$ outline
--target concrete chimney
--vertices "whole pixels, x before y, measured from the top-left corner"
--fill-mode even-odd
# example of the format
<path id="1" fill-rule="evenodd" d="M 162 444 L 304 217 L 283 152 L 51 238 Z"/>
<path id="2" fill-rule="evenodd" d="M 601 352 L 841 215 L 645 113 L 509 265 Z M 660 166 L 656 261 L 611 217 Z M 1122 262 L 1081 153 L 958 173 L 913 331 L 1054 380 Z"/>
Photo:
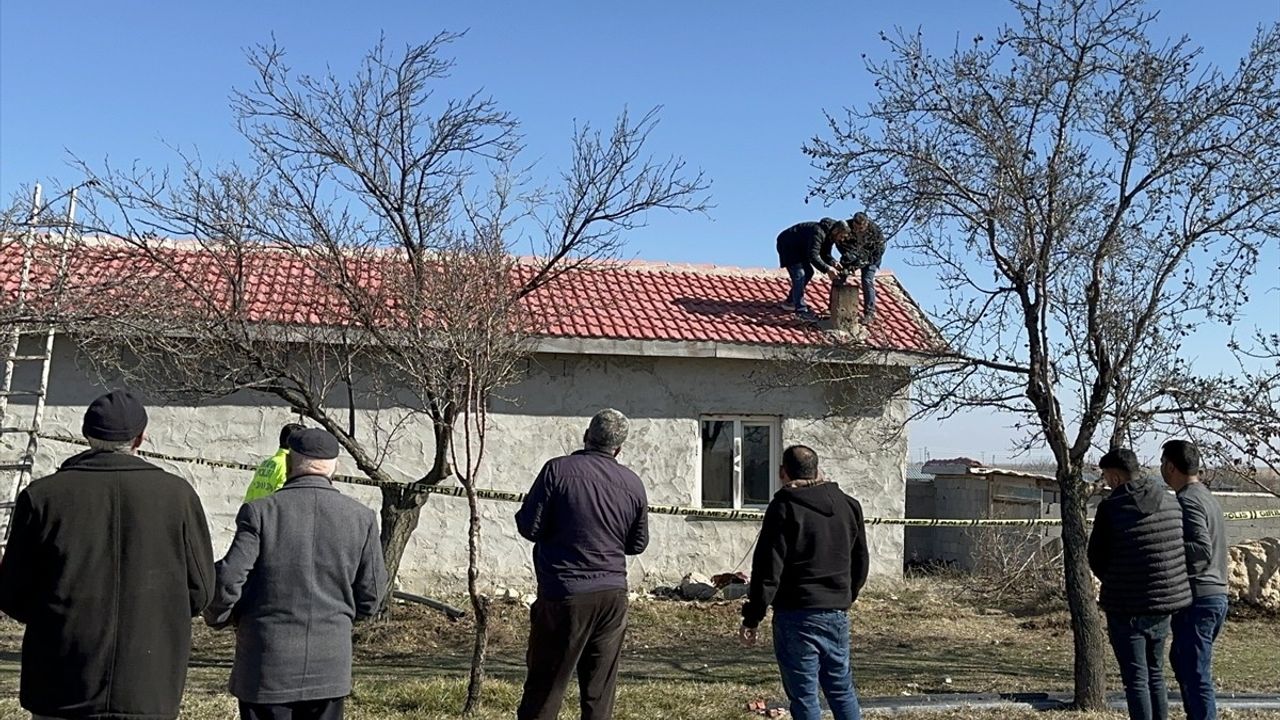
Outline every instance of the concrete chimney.
<path id="1" fill-rule="evenodd" d="M 842 286 L 831 285 L 830 294 L 830 317 L 833 330 L 857 334 L 862 330 L 860 296 L 860 287 L 854 283 L 847 283 Z"/>

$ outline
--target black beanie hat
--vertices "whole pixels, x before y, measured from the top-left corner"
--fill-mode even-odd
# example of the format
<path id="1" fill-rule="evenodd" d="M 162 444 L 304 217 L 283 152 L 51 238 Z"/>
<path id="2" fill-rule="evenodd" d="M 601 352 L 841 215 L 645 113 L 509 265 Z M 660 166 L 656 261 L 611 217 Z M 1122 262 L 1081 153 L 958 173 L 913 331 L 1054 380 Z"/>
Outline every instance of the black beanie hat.
<path id="1" fill-rule="evenodd" d="M 111 442 L 119 442 L 130 441 L 142 434 L 147 425 L 148 419 L 144 406 L 133 394 L 125 390 L 115 390 L 99 397 L 92 402 L 85 414 L 81 433 L 86 437 Z"/>

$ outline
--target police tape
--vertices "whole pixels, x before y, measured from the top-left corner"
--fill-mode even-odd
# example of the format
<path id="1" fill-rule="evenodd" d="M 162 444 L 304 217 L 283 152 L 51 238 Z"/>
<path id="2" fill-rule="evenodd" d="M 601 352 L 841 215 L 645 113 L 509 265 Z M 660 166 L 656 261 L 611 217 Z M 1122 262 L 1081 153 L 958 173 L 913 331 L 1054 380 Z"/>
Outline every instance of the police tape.
<path id="1" fill-rule="evenodd" d="M 999 519 L 975 519 L 868 517 L 863 520 L 868 525 L 879 525 L 925 527 L 1015 527 L 1060 526 L 1063 520 L 1056 518 Z M 678 516 L 700 519 L 761 521 L 765 515 L 762 510 L 744 509 L 693 508 L 671 505 L 649 505 L 649 514 Z M 386 487 L 407 488 L 414 492 L 452 497 L 467 497 L 466 489 L 459 486 L 430 485 L 420 481 L 409 483 L 376 481 L 366 477 L 339 474 L 333 477 L 334 481 L 379 488 Z M 237 462 L 174 455 L 138 449 L 138 456 L 170 462 L 251 472 L 256 470 L 256 465 Z M 1280 518 L 1280 509 L 1224 512 L 1225 520 L 1235 521 Z M 525 499 L 525 493 L 486 489 L 476 489 L 477 498 L 486 500 L 519 503 Z M 81 438 L 41 433 L 40 438 L 58 442 L 86 446 L 87 442 Z"/>

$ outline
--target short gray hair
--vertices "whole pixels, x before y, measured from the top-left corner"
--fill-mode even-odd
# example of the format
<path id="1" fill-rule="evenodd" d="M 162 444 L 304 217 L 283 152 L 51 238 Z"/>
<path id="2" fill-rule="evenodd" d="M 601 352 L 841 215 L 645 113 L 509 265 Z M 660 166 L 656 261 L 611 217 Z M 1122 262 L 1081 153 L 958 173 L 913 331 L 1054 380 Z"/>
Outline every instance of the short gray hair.
<path id="1" fill-rule="evenodd" d="M 114 452 L 129 454 L 134 454 L 134 449 L 133 445 L 136 438 L 125 441 L 105 440 L 86 436 L 86 440 L 90 448 L 97 451 Z"/>
<path id="2" fill-rule="evenodd" d="M 286 461 L 288 478 L 306 475 L 314 475 L 332 478 L 336 474 L 337 464 L 337 458 L 327 459 L 315 458 L 290 451 Z"/>
<path id="3" fill-rule="evenodd" d="M 627 439 L 629 430 L 629 419 L 617 409 L 607 408 L 597 413 L 592 419 L 586 432 L 585 443 L 588 448 L 610 451 L 615 451 L 621 448 Z"/>

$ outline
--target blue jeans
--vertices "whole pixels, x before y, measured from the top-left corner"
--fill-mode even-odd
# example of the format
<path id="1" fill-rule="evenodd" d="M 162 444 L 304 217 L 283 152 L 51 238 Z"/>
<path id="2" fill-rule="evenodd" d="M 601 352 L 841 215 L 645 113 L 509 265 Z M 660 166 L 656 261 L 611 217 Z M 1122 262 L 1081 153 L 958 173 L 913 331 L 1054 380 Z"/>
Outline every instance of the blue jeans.
<path id="1" fill-rule="evenodd" d="M 878 265 L 869 265 L 861 268 L 861 287 L 863 298 L 863 308 L 864 314 L 869 314 L 874 313 L 876 301 L 875 278 L 877 272 L 879 268 Z"/>
<path id="2" fill-rule="evenodd" d="M 822 717 L 818 694 L 820 686 L 834 715 L 835 720 L 861 720 L 860 707 L 850 666 L 850 628 L 848 612 L 839 610 L 775 610 L 773 625 L 774 647 L 785 691 L 790 703 L 790 713 L 795 720 L 818 720 Z"/>
<path id="3" fill-rule="evenodd" d="M 1167 686 L 1163 674 L 1164 652 L 1171 625 L 1171 615 L 1126 615 L 1107 613 L 1107 622 L 1109 638 L 1120 667 L 1130 720 L 1168 720 Z"/>
<path id="4" fill-rule="evenodd" d="M 1170 658 L 1188 720 L 1216 720 L 1216 700 L 1212 674 L 1212 662 L 1213 644 L 1223 628 L 1228 609 L 1228 600 L 1226 594 L 1195 598 L 1191 606 L 1175 614 L 1172 620 L 1172 638 Z"/>
<path id="5" fill-rule="evenodd" d="M 804 303 L 805 290 L 815 273 L 814 267 L 806 263 L 797 263 L 786 267 L 791 281 L 791 289 L 787 299 L 794 309 L 798 311 L 808 310 Z"/>

